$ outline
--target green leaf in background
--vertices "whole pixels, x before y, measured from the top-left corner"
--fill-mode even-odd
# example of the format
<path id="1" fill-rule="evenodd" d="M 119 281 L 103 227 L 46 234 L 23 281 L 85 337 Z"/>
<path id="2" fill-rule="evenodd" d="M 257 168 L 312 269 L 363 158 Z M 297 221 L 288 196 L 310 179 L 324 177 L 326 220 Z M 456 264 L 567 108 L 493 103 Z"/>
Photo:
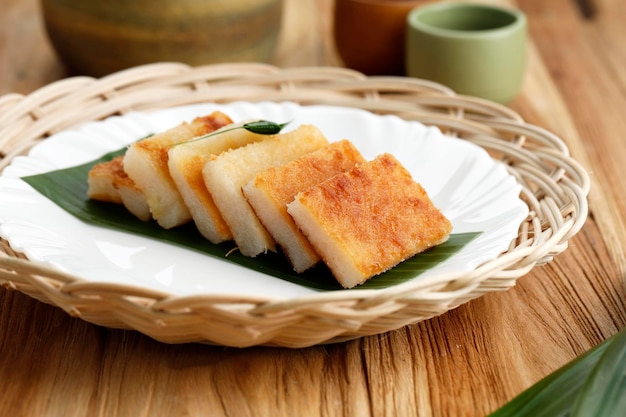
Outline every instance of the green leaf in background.
<path id="1" fill-rule="evenodd" d="M 501 408 L 488 416 L 490 417 L 622 417 L 626 415 L 626 329 L 622 329 L 619 333 L 560 368 L 523 392 Z"/>
<path id="2" fill-rule="evenodd" d="M 233 241 L 216 245 L 203 238 L 192 222 L 170 230 L 163 229 L 155 222 L 142 222 L 126 210 L 123 205 L 94 201 L 87 197 L 88 184 L 87 180 L 89 171 L 95 164 L 109 160 L 116 156 L 124 154 L 126 147 L 82 165 L 21 178 L 35 189 L 72 215 L 88 223 L 123 231 L 151 238 L 187 248 L 244 266 L 263 273 L 317 290 L 337 290 L 342 289 L 326 266 L 321 264 L 301 274 L 295 273 L 282 254 L 270 253 L 252 258 L 241 255 L 235 248 Z M 447 242 L 409 259 L 387 272 L 369 280 L 357 289 L 383 288 L 406 282 L 452 256 L 477 237 L 480 233 L 452 234 Z"/>
<path id="3" fill-rule="evenodd" d="M 581 417 L 592 416 L 597 417 L 626 416 L 626 329 L 624 329 L 607 345 L 604 352 L 590 374 L 577 397 L 572 410 L 571 417 Z"/>

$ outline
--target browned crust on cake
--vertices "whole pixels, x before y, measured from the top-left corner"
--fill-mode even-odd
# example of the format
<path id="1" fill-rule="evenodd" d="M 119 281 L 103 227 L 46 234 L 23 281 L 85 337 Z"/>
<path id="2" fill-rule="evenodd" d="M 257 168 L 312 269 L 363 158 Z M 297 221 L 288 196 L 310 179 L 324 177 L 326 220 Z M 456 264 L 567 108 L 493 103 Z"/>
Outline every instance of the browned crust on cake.
<path id="1" fill-rule="evenodd" d="M 217 111 L 205 116 L 196 118 L 190 123 L 185 122 L 166 131 L 134 143 L 129 148 L 124 159 L 124 168 L 128 175 L 145 195 L 153 217 L 161 226 L 167 229 L 183 224 L 191 219 L 191 215 L 180 194 L 170 174 L 168 164 L 168 153 L 170 146 L 176 144 L 190 140 L 196 137 L 210 133 L 233 122 L 225 113 Z"/>
<path id="2" fill-rule="evenodd" d="M 204 164 L 209 161 L 211 157 L 256 142 L 263 140 L 268 136 L 255 133 L 243 128 L 245 121 L 237 124 L 230 124 L 221 129 L 214 131 L 215 136 L 192 142 L 170 147 L 168 164 L 170 173 L 198 229 L 203 236 L 213 243 L 219 243 L 233 238 L 230 228 L 224 219 L 205 183 L 203 175 Z"/>
<path id="3" fill-rule="evenodd" d="M 351 169 L 357 164 L 367 162 L 349 140 L 342 140 L 305 155 L 285 165 L 270 168 L 260 173 L 244 187 L 244 193 L 263 224 L 283 250 L 296 272 L 302 272 L 317 263 L 319 257 L 308 241 L 302 234 L 287 211 L 287 204 L 293 201 L 296 194 L 337 174 Z"/>
<path id="4" fill-rule="evenodd" d="M 295 218 L 297 224 L 309 238 L 322 235 L 327 237 L 310 241 L 341 283 L 349 288 L 391 268 L 406 259 L 446 240 L 453 227 L 446 217 L 435 207 L 422 186 L 415 182 L 408 171 L 392 155 L 384 154 L 374 160 L 330 179 L 299 194 L 293 203 L 308 216 L 308 222 Z M 344 262 L 351 262 L 350 269 L 356 272 L 350 276 L 342 276 L 341 272 Z M 335 255 L 331 251 L 342 252 Z"/>
<path id="5" fill-rule="evenodd" d="M 356 148 L 346 139 L 329 145 L 317 151 L 307 154 L 292 162 L 278 167 L 272 167 L 256 176 L 254 180 L 254 186 L 263 189 L 277 204 L 286 205 L 292 201 L 296 194 L 331 177 L 336 174 L 351 170 L 356 164 L 366 162 Z"/>
<path id="6" fill-rule="evenodd" d="M 94 165 L 88 175 L 88 194 L 89 198 L 100 201 L 122 204 L 134 215 L 143 221 L 151 220 L 151 215 L 145 197 L 141 191 L 123 169 L 123 155 L 108 161 Z"/>
<path id="7" fill-rule="evenodd" d="M 265 252 L 275 250 L 275 241 L 263 226 L 245 197 L 241 188 L 259 173 L 271 167 L 285 164 L 305 154 L 316 150 L 328 144 L 327 140 L 318 128 L 310 125 L 301 125 L 296 130 L 272 136 L 262 141 L 253 143 L 212 157 L 206 164 L 203 170 L 205 183 L 224 219 L 230 227 L 235 241 L 240 251 L 244 255 L 253 257 Z"/>
<path id="8" fill-rule="evenodd" d="M 106 202 L 121 204 L 122 200 L 119 194 L 119 183 L 125 179 L 131 181 L 128 177 L 123 169 L 122 157 L 117 157 L 112 160 L 100 163 L 93 166 L 88 175 L 88 196 L 93 199 Z"/>
<path id="9" fill-rule="evenodd" d="M 122 199 L 119 195 L 119 189 L 125 187 L 137 189 L 136 185 L 127 175 L 123 168 L 123 156 L 118 156 L 111 160 L 94 165 L 88 175 L 90 182 L 99 181 L 103 183 L 108 183 L 111 193 L 102 194 L 91 188 L 88 189 L 88 196 L 93 199 L 101 201 L 117 203 L 122 203 Z"/>
<path id="10" fill-rule="evenodd" d="M 138 141 L 133 146 L 149 155 L 154 162 L 160 167 L 167 168 L 169 145 L 187 141 L 195 137 L 210 133 L 234 122 L 225 114 L 217 111 L 205 116 L 197 117 L 189 123 L 185 122 L 160 134 L 156 135 L 145 140 Z"/>
<path id="11" fill-rule="evenodd" d="M 218 243 L 232 238 L 232 234 L 228 226 L 217 207 L 211 194 L 207 191 L 202 172 L 204 166 L 209 159 L 211 155 L 202 155 L 198 154 L 186 160 L 184 164 L 177 164 L 177 168 L 191 190 L 195 190 L 195 197 L 198 201 L 211 217 L 215 231 L 215 236 L 209 239 L 214 243 Z M 198 227 L 202 226 L 197 224 Z"/>

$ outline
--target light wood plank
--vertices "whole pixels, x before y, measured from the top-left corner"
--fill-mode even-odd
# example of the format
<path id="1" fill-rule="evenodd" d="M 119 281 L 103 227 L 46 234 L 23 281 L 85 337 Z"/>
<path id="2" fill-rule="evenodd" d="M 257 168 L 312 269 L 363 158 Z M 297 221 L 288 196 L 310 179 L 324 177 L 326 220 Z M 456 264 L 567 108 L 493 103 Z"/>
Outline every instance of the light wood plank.
<path id="1" fill-rule="evenodd" d="M 41 416 L 169 416 L 173 415 L 258 416 L 414 416 L 484 416 L 533 383 L 626 325 L 624 252 L 626 204 L 622 196 L 626 190 L 625 146 L 626 120 L 622 115 L 626 98 L 626 50 L 623 44 L 626 16 L 624 1 L 596 0 L 596 14 L 592 20 L 584 20 L 571 0 L 527 0 L 516 2 L 490 0 L 520 6 L 529 16 L 532 43 L 528 73 L 523 92 L 513 105 L 527 120 L 556 132 L 566 140 L 576 158 L 588 166 L 595 182 L 591 198 L 592 216 L 566 252 L 547 265 L 536 268 L 508 292 L 489 294 L 429 321 L 381 335 L 345 343 L 297 350 L 265 348 L 236 349 L 198 345 L 165 345 L 135 332 L 101 328 L 68 316 L 62 311 L 5 288 L 0 290 L 0 415 Z M 65 75 L 46 40 L 35 0 L 5 0 L 0 20 L 0 92 L 27 93 Z M 332 0 L 286 0 L 287 22 L 273 63 L 283 66 L 338 65 L 330 36 Z"/>

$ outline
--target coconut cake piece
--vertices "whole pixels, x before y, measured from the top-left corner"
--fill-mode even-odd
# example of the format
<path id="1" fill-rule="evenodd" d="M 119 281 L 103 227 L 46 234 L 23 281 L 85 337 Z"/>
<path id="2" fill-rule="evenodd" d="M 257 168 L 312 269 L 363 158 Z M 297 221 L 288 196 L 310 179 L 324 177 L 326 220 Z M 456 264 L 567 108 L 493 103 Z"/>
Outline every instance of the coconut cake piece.
<path id="1" fill-rule="evenodd" d="M 284 165 L 273 167 L 259 173 L 243 187 L 244 194 L 262 223 L 276 242 L 280 246 L 296 272 L 301 273 L 313 266 L 321 259 L 308 241 L 300 231 L 287 211 L 287 204 L 291 202 L 298 193 L 335 175 L 352 169 L 355 165 L 366 162 L 362 156 L 352 143 L 347 140 L 342 140 L 331 144 L 301 157 Z"/>
<path id="2" fill-rule="evenodd" d="M 87 193 L 89 198 L 105 202 L 109 202 L 117 204 L 122 204 L 122 200 L 118 188 L 115 183 L 117 178 L 121 175 L 126 177 L 122 163 L 122 156 L 109 161 L 103 162 L 95 165 L 91 168 L 88 174 L 88 188 Z"/>
<path id="3" fill-rule="evenodd" d="M 200 233 L 212 243 L 218 243 L 232 239 L 232 234 L 228 225 L 223 218 L 204 182 L 202 171 L 204 166 L 211 156 L 255 142 L 267 137 L 239 127 L 245 123 L 228 125 L 214 132 L 214 136 L 196 141 L 185 143 L 170 147 L 168 154 L 168 166 L 170 174 Z"/>
<path id="4" fill-rule="evenodd" d="M 216 111 L 207 116 L 197 117 L 191 122 L 185 122 L 165 131 L 134 143 L 129 147 L 124 157 L 124 170 L 145 196 L 153 218 L 157 221 L 160 226 L 167 229 L 183 224 L 191 220 L 191 215 L 180 194 L 169 172 L 168 163 L 168 151 L 172 145 L 190 140 L 196 137 L 207 134 L 233 122 L 226 114 Z"/>
<path id="5" fill-rule="evenodd" d="M 89 171 L 88 178 L 88 197 L 96 200 L 124 205 L 126 209 L 141 220 L 146 221 L 152 219 L 151 214 L 145 197 L 135 184 L 127 175 L 123 168 L 123 155 L 110 160 L 96 165 Z"/>
<path id="6" fill-rule="evenodd" d="M 328 144 L 327 140 L 319 129 L 310 125 L 302 125 L 293 131 L 269 136 L 265 140 L 257 142 L 213 156 L 207 162 L 203 170 L 203 175 L 205 183 L 224 219 L 229 226 L 236 244 L 243 255 L 253 257 L 270 250 L 275 252 L 275 241 L 261 223 L 243 193 L 242 187 L 251 180 L 260 172 L 272 167 L 285 164 L 305 154 L 316 150 Z"/>
<path id="7" fill-rule="evenodd" d="M 421 185 L 415 182 L 408 171 L 391 154 L 384 154 L 367 163 L 360 165 L 345 173 L 339 174 L 326 181 L 298 194 L 288 206 L 288 212 L 292 217 L 343 287 L 351 288 L 389 269 L 412 256 L 447 240 L 452 229 L 451 223 L 434 205 Z"/>

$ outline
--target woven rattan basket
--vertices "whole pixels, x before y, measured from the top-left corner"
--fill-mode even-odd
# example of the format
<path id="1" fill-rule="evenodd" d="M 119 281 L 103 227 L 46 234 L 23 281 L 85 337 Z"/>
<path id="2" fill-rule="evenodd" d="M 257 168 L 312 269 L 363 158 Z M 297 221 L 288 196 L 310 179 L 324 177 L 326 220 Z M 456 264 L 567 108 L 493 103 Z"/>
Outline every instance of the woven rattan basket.
<path id="1" fill-rule="evenodd" d="M 199 342 L 240 347 L 258 345 L 301 347 L 340 341 L 386 332 L 439 315 L 487 292 L 507 289 L 536 265 L 547 262 L 567 248 L 569 239 L 579 231 L 587 216 L 588 176 L 582 167 L 570 157 L 563 141 L 546 130 L 529 124 L 509 108 L 474 98 L 458 96 L 444 87 L 427 81 L 397 77 L 368 77 L 353 71 L 336 68 L 304 68 L 284 69 L 258 64 L 229 64 L 193 68 L 182 64 L 163 63 L 134 68 L 101 79 L 74 77 L 56 82 L 26 96 L 11 94 L 0 97 L 0 169 L 50 135 L 79 124 L 133 111 L 144 111 L 194 103 L 245 101 L 290 101 L 302 104 L 328 104 L 360 108 L 379 114 L 394 114 L 402 118 L 437 126 L 444 132 L 470 141 L 484 148 L 495 158 L 504 162 L 523 187 L 522 197 L 529 207 L 530 214 L 520 227 L 518 237 L 502 255 L 466 274 L 448 274 L 374 292 L 340 291 L 280 302 L 254 298 L 204 295 L 178 297 L 135 287 L 90 282 L 29 260 L 12 249 L 6 241 L 0 241 L 0 284 L 64 309 L 71 315 L 102 326 L 134 329 L 161 341 L 170 343 Z"/>

